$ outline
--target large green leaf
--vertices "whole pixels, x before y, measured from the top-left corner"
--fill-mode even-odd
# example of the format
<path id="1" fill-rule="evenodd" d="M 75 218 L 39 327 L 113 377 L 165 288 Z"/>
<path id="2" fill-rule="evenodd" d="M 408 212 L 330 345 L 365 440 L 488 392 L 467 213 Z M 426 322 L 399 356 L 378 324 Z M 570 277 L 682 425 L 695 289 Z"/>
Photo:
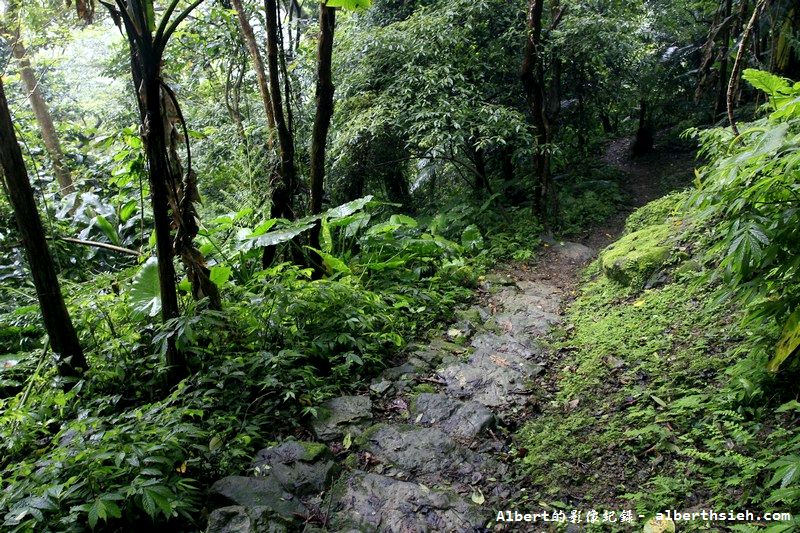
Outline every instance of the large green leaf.
<path id="1" fill-rule="evenodd" d="M 210 268 L 210 280 L 216 285 L 221 288 L 229 279 L 231 275 L 232 271 L 231 267 L 223 265 L 217 265 Z"/>
<path id="2" fill-rule="evenodd" d="M 346 10 L 355 10 L 366 9 L 370 7 L 372 3 L 372 0 L 328 0 L 323 3 L 328 7 L 337 7 L 342 8 Z"/>
<path id="3" fill-rule="evenodd" d="M 97 215 L 93 220 L 93 222 L 111 242 L 112 244 L 119 245 L 120 243 L 120 238 L 116 230 L 110 222 L 106 218 L 101 215 Z"/>
<path id="4" fill-rule="evenodd" d="M 270 232 L 264 234 L 250 239 L 247 243 L 246 249 L 251 249 L 255 247 L 260 247 L 273 246 L 283 242 L 290 241 L 302 233 L 310 229 L 314 226 L 313 222 L 297 226 L 293 226 Z"/>
<path id="5" fill-rule="evenodd" d="M 129 293 L 129 297 L 132 310 L 138 314 L 153 317 L 157 315 L 161 309 L 161 298 L 158 271 L 158 263 L 156 257 L 150 257 L 141 267 L 134 277 L 132 283 Z"/>
<path id="6" fill-rule="evenodd" d="M 473 224 L 465 228 L 461 236 L 461 242 L 463 247 L 472 252 L 479 250 L 483 247 L 483 238 L 477 226 Z"/>
<path id="7" fill-rule="evenodd" d="M 800 346 L 800 308 L 797 308 L 790 316 L 784 326 L 781 337 L 776 347 L 775 356 L 768 362 L 767 369 L 772 372 L 776 372 L 784 361 L 797 351 Z"/>
<path id="8" fill-rule="evenodd" d="M 362 209 L 373 199 L 372 194 L 364 197 L 351 201 L 336 207 L 332 208 L 325 213 L 325 216 L 332 221 L 341 218 L 346 217 Z"/>
<path id="9" fill-rule="evenodd" d="M 329 254 L 332 252 L 333 246 L 333 240 L 330 226 L 328 223 L 327 219 L 323 217 L 321 221 L 320 245 L 323 251 Z"/>
<path id="10" fill-rule="evenodd" d="M 131 216 L 135 211 L 138 205 L 136 200 L 130 200 L 123 205 L 120 209 L 119 214 L 119 218 L 122 223 L 127 222 Z"/>
<path id="11" fill-rule="evenodd" d="M 743 73 L 743 78 L 756 88 L 763 91 L 771 96 L 790 87 L 788 80 L 765 71 L 754 69 L 746 69 Z"/>

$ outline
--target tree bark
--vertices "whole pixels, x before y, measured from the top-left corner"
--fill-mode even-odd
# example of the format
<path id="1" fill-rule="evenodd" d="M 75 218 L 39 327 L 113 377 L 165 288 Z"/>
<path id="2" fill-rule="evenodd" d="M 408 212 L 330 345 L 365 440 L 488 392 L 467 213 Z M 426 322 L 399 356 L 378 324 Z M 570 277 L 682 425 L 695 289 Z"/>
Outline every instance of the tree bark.
<path id="1" fill-rule="evenodd" d="M 502 174 L 504 181 L 512 181 L 515 177 L 513 156 L 514 152 L 514 147 L 507 145 L 502 148 L 501 155 L 501 164 Z"/>
<path id="2" fill-rule="evenodd" d="M 1 78 L 0 79 L 0 162 L 4 170 L 6 186 L 27 255 L 42 314 L 43 320 L 53 351 L 56 355 L 57 368 L 60 375 L 70 377 L 78 376 L 88 366 L 62 296 L 54 264 L 47 245 L 44 229 L 35 203 L 33 193 L 24 164 L 23 157 L 16 138 Z"/>
<path id="3" fill-rule="evenodd" d="M 196 0 L 171 21 L 169 19 L 177 5 L 176 0 L 167 8 L 155 34 L 146 22 L 147 16 L 144 6 L 137 2 L 129 4 L 124 0 L 116 0 L 116 8 L 105 2 L 116 24 L 123 24 L 129 44 L 132 80 L 140 115 L 142 137 L 149 169 L 149 178 L 158 264 L 162 320 L 166 322 L 179 316 L 174 258 L 175 254 L 172 237 L 171 226 L 174 221 L 176 228 L 175 240 L 192 284 L 193 294 L 198 295 L 208 289 L 212 290 L 201 254 L 190 244 L 196 224 L 192 203 L 197 200 L 195 177 L 192 170 L 187 138 L 187 152 L 188 168 L 185 179 L 181 180 L 179 162 L 176 155 L 176 134 L 174 130 L 177 120 L 185 127 L 174 95 L 161 79 L 163 52 L 170 37 L 177 27 L 202 0 Z M 174 384 L 188 373 L 185 355 L 176 348 L 174 336 L 168 336 L 165 358 L 168 368 L 168 381 Z M 165 102 L 171 102 L 174 107 L 165 108 Z M 214 295 L 209 295 L 214 306 Z"/>
<path id="4" fill-rule="evenodd" d="M 333 112 L 333 106 L 334 88 L 331 69 L 335 22 L 335 9 L 322 3 L 320 7 L 319 21 L 320 27 L 318 39 L 317 57 L 316 108 L 312 134 L 311 149 L 310 182 L 311 193 L 310 198 L 312 215 L 322 212 L 322 200 L 324 189 L 326 150 L 327 138 Z M 320 224 L 316 224 L 310 234 L 312 246 L 319 249 Z"/>
<path id="5" fill-rule="evenodd" d="M 71 174 L 64 161 L 64 157 L 49 108 L 41 92 L 38 81 L 26 53 L 25 47 L 20 40 L 18 31 L 14 31 L 9 36 L 11 43 L 12 53 L 19 65 L 20 75 L 26 87 L 28 98 L 37 121 L 44 145 L 52 163 L 54 176 L 59 184 L 62 195 L 66 195 L 73 191 L 73 182 Z"/>
<path id="6" fill-rule="evenodd" d="M 720 63 L 719 67 L 717 96 L 715 105 L 714 116 L 715 121 L 720 115 L 724 115 L 726 107 L 726 97 L 728 73 L 729 55 L 729 42 L 731 37 L 730 24 L 726 24 L 721 37 L 722 42 L 720 47 L 719 58 Z M 723 15 L 723 19 L 727 19 L 731 16 L 732 10 L 732 0 L 725 0 Z"/>
<path id="7" fill-rule="evenodd" d="M 297 182 L 295 160 L 295 149 L 293 135 L 287 124 L 283 108 L 279 76 L 279 43 L 277 13 L 277 0 L 264 0 L 267 43 L 267 63 L 269 74 L 269 87 L 279 147 L 280 163 L 277 176 L 273 179 L 272 188 L 272 196 L 271 217 L 293 219 L 294 215 L 292 207 L 292 200 L 297 187 Z M 264 248 L 262 255 L 262 264 L 265 268 L 270 265 L 275 256 L 276 250 L 274 246 L 269 246 Z"/>
<path id="8" fill-rule="evenodd" d="M 231 0 L 231 3 L 236 12 L 239 24 L 239 28 L 249 54 L 256 77 L 259 91 L 269 127 L 268 141 L 268 145 L 271 149 L 273 142 L 273 132 L 275 128 L 275 119 L 270 91 L 264 64 L 254 33 L 252 26 L 245 11 L 241 0 Z"/>
<path id="9" fill-rule="evenodd" d="M 530 0 L 527 18 L 527 36 L 521 72 L 521 79 L 534 128 L 534 138 L 536 142 L 534 161 L 534 168 L 536 179 L 533 203 L 534 211 L 546 227 L 548 226 L 547 208 L 548 182 L 548 162 L 547 147 L 548 141 L 545 111 L 545 80 L 542 56 L 542 20 L 544 0 Z"/>
<path id="10" fill-rule="evenodd" d="M 743 66 L 742 62 L 747 42 L 760 13 L 768 3 L 768 0 L 760 0 L 755 5 L 751 16 L 742 34 L 727 90 L 727 113 L 732 132 L 738 137 L 739 131 L 735 121 L 734 112 L 734 97 L 738 87 L 739 76 Z"/>

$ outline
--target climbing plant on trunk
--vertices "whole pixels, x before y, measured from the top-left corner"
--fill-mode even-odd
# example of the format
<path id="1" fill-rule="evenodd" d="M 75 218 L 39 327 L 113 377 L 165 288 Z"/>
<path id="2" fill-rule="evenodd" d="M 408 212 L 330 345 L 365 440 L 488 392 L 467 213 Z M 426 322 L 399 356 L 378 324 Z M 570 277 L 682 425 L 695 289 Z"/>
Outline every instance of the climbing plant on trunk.
<path id="1" fill-rule="evenodd" d="M 211 280 L 202 255 L 192 242 L 198 231 L 197 215 L 194 205 L 199 199 L 195 174 L 191 164 L 191 154 L 187 128 L 174 91 L 164 82 L 161 75 L 164 50 L 169 40 L 179 25 L 203 0 L 195 0 L 173 18 L 180 0 L 172 0 L 156 26 L 153 0 L 116 0 L 114 5 L 104 2 L 116 24 L 124 30 L 130 49 L 132 77 L 140 113 L 142 136 L 149 168 L 149 178 L 156 240 L 162 317 L 165 322 L 175 318 L 179 315 L 174 261 L 175 252 L 181 257 L 196 298 L 208 297 L 212 307 L 220 308 L 219 292 Z M 186 373 L 185 359 L 175 346 L 174 339 L 170 336 L 166 356 L 172 382 Z M 186 145 L 186 168 L 185 172 L 178 154 L 178 147 L 182 142 Z"/>
<path id="2" fill-rule="evenodd" d="M 38 212 L 20 148 L 17 141 L 4 90 L 2 79 L 0 77 L 0 164 L 2 164 L 5 185 L 15 216 L 26 252 L 44 323 L 56 361 L 59 375 L 72 377 L 78 375 L 87 368 L 87 363 L 61 293 L 53 260 L 47 245 L 43 226 Z"/>
<path id="3" fill-rule="evenodd" d="M 297 173 L 295 161 L 295 149 L 293 133 L 288 125 L 283 107 L 280 84 L 279 51 L 281 44 L 278 26 L 278 11 L 277 0 L 264 0 L 267 49 L 267 62 L 269 74 L 269 87 L 278 142 L 280 164 L 272 179 L 271 208 L 270 214 L 272 218 L 284 218 L 291 219 L 295 218 L 292 203 L 293 197 L 297 189 Z M 276 251 L 275 246 L 266 246 L 262 254 L 262 263 L 264 267 L 269 266 L 274 258 Z M 291 103 L 287 101 L 287 108 Z"/>
<path id="4" fill-rule="evenodd" d="M 520 75 L 534 130 L 534 138 L 536 142 L 534 161 L 535 178 L 533 203 L 535 212 L 545 226 L 549 227 L 548 209 L 553 195 L 551 190 L 551 146 L 555 119 L 560 106 L 559 86 L 560 82 L 559 62 L 557 57 L 553 58 L 549 85 L 545 63 L 545 49 L 547 34 L 556 28 L 563 14 L 563 9 L 557 0 L 551 0 L 551 21 L 547 32 L 543 31 L 544 0 L 529 0 L 527 16 L 526 37 L 522 66 Z"/>

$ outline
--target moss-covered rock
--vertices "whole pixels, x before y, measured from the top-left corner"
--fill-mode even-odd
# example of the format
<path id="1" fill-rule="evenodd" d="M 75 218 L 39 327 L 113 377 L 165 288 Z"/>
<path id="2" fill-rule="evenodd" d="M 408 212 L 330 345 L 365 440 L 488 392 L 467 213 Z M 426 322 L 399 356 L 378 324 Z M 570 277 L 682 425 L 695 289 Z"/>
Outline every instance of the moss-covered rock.
<path id="1" fill-rule="evenodd" d="M 683 207 L 692 191 L 688 189 L 687 190 L 675 192 L 655 200 L 638 209 L 627 218 L 625 225 L 624 233 L 629 234 L 650 226 L 659 225 L 663 224 L 671 217 L 680 215 Z"/>
<path id="2" fill-rule="evenodd" d="M 627 235 L 604 250 L 601 256 L 602 268 L 604 273 L 607 277 L 624 285 L 634 287 L 641 287 L 647 279 L 667 261 L 670 255 L 670 247 L 667 243 L 670 233 L 670 226 L 665 224 L 646 227 Z"/>

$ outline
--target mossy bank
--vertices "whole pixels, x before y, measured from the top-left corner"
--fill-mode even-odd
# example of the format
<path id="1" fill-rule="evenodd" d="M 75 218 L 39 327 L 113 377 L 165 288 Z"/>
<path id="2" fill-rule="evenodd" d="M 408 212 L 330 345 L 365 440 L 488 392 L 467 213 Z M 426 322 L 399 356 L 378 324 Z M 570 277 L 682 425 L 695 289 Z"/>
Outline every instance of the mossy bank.
<path id="1" fill-rule="evenodd" d="M 760 511 L 797 511 L 797 497 L 781 461 L 797 453 L 800 443 L 796 421 L 799 405 L 784 380 L 763 370 L 777 339 L 777 328 L 752 328 L 742 324 L 743 315 L 736 301 L 718 302 L 719 290 L 709 274 L 715 267 L 705 244 L 712 228 L 695 222 L 681 212 L 690 192 L 672 194 L 638 210 L 629 218 L 624 235 L 587 268 L 583 288 L 567 309 L 565 325 L 551 337 L 553 358 L 548 391 L 541 394 L 541 413 L 527 422 L 516 435 L 517 456 L 526 477 L 521 504 L 566 509 L 631 510 L 646 516 L 665 509 L 756 509 Z M 680 524 L 680 530 L 708 528 L 707 523 Z"/>

